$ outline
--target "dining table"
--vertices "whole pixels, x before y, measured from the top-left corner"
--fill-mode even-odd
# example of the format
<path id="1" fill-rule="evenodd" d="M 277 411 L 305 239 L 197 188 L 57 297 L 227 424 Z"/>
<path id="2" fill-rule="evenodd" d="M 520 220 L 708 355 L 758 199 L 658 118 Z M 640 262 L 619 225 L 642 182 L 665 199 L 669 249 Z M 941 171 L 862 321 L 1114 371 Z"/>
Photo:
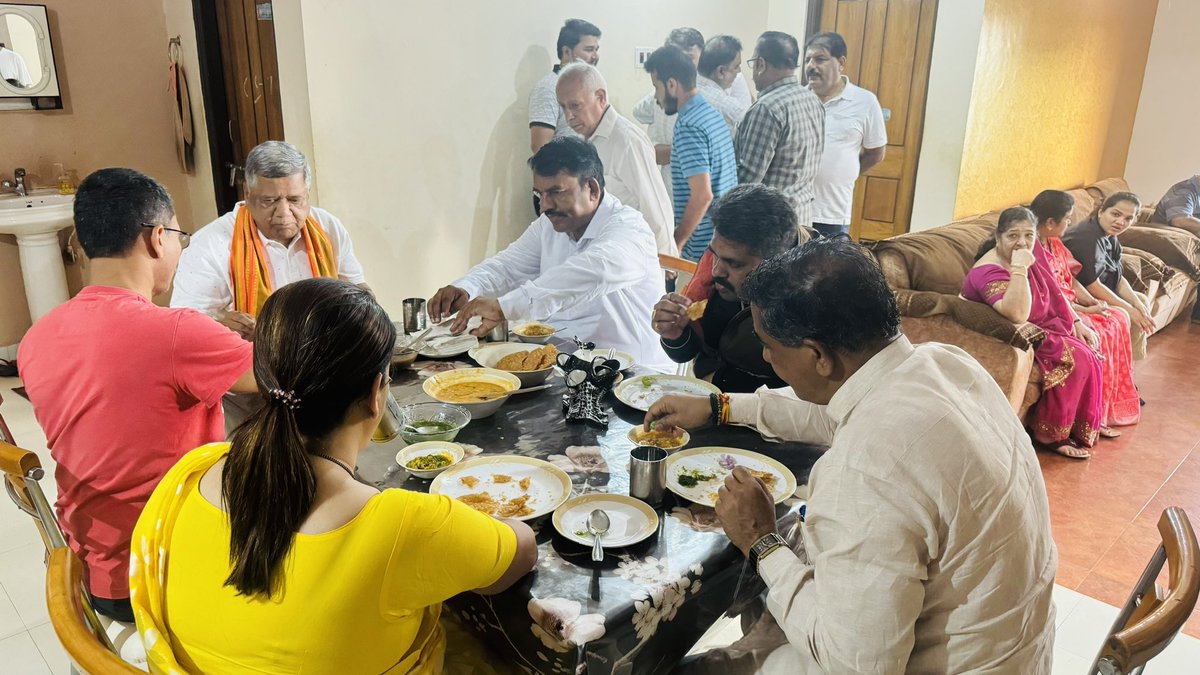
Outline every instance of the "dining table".
<path id="1" fill-rule="evenodd" d="M 644 541 L 625 548 L 605 548 L 602 562 L 592 562 L 592 550 L 557 533 L 548 514 L 528 523 L 536 534 L 540 555 L 535 569 L 512 587 L 494 596 L 467 592 L 445 601 L 446 610 L 503 660 L 528 673 L 619 675 L 669 673 L 717 619 L 757 600 L 764 589 L 753 568 L 726 537 L 712 507 L 692 503 L 668 492 L 661 503 L 653 505 L 660 519 L 657 531 Z M 549 377 L 547 389 L 513 394 L 493 416 L 470 422 L 454 439 L 469 455 L 517 455 L 545 460 L 569 474 L 574 496 L 596 493 L 629 495 L 630 428 L 642 424 L 645 413 L 621 403 L 610 393 L 603 398 L 608 424 L 566 422 L 562 397 L 567 388 L 560 372 Z M 692 429 L 689 447 L 712 446 L 754 451 L 779 461 L 794 474 L 801 489 L 776 507 L 781 528 L 793 527 L 802 514 L 802 493 L 809 471 L 825 448 L 809 444 L 767 441 L 751 428 L 723 425 Z M 373 444 L 359 456 L 359 477 L 377 487 L 429 492 L 431 482 L 415 477 L 397 463 L 396 455 L 405 445 L 398 435 L 393 441 Z M 442 371 L 475 366 L 465 355 L 447 359 L 421 359 L 404 368 L 393 368 L 391 390 L 399 405 L 432 401 L 421 388 L 424 380 Z M 636 378 L 653 372 L 636 365 L 624 375 Z M 572 352 L 573 344 L 559 342 L 559 349 Z"/>

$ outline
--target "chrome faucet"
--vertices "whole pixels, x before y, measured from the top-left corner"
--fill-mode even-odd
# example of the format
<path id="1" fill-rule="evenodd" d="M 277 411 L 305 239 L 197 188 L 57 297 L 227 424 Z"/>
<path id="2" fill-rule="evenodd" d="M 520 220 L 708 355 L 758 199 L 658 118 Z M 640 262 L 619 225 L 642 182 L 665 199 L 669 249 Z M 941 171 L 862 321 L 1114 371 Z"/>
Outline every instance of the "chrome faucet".
<path id="1" fill-rule="evenodd" d="M 25 183 L 26 171 L 24 168 L 16 168 L 14 171 L 14 181 L 4 180 L 0 184 L 3 188 L 12 190 L 19 196 L 27 196 L 27 191 Z"/>

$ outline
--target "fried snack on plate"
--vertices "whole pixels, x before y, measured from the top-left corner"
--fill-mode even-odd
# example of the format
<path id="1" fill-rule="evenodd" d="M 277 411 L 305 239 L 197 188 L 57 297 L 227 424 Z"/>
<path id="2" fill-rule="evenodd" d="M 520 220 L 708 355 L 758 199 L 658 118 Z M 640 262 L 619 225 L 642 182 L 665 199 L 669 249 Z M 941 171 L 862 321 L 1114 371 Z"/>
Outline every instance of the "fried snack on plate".
<path id="1" fill-rule="evenodd" d="M 692 304 L 687 307 L 687 315 L 691 321 L 699 321 L 703 315 L 706 309 L 708 303 L 707 299 L 692 303 Z"/>

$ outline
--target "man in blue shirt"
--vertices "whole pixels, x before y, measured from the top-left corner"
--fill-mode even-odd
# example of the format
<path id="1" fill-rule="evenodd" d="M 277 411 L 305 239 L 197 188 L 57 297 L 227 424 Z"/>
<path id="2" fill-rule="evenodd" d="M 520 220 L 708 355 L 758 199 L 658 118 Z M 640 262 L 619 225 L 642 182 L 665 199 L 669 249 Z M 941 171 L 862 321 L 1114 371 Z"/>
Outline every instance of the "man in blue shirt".
<path id="1" fill-rule="evenodd" d="M 675 221 L 675 238 L 683 257 L 697 262 L 708 247 L 713 235 L 713 225 L 708 213 L 710 205 L 737 184 L 737 168 L 732 139 L 723 117 L 696 90 L 696 65 L 683 51 L 673 46 L 665 46 L 655 51 L 645 62 L 646 71 L 651 75 L 657 103 L 669 115 L 678 113 L 674 131 L 671 153 L 672 186 Z"/>

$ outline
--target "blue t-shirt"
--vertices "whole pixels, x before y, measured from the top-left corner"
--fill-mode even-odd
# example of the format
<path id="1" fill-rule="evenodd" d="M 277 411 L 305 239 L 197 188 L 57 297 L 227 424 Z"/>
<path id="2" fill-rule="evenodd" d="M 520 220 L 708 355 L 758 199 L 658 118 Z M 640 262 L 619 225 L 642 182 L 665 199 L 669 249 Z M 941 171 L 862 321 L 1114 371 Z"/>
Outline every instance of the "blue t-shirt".
<path id="1" fill-rule="evenodd" d="M 737 184 L 737 165 L 731 136 L 724 118 L 702 96 L 696 95 L 679 111 L 675 126 L 671 154 L 671 167 L 675 222 L 680 223 L 691 195 L 688 179 L 693 176 L 708 173 L 715 201 Z M 685 245 L 681 256 L 697 262 L 708 247 L 713 235 L 713 223 L 707 212 Z"/>

